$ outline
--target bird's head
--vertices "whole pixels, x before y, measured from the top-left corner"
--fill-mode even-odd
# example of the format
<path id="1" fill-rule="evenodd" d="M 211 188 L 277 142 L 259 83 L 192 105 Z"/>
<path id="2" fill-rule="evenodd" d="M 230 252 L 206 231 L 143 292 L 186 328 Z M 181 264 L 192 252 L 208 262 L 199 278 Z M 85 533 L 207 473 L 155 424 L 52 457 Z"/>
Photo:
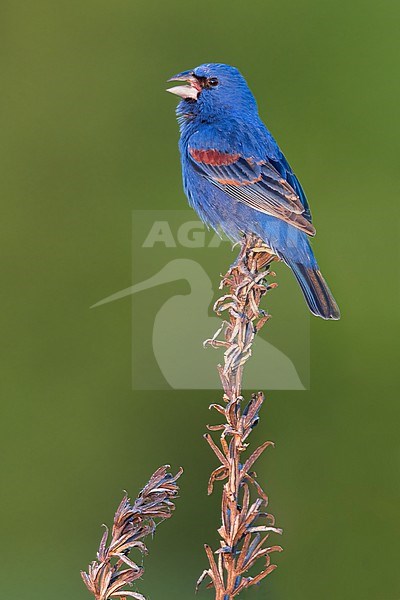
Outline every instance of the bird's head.
<path id="1" fill-rule="evenodd" d="M 179 116 L 188 117 L 197 115 L 205 119 L 211 119 L 237 112 L 250 113 L 258 112 L 256 102 L 244 78 L 236 67 L 218 63 L 209 63 L 178 74 L 168 80 L 184 83 L 166 90 L 182 98 L 177 110 Z"/>

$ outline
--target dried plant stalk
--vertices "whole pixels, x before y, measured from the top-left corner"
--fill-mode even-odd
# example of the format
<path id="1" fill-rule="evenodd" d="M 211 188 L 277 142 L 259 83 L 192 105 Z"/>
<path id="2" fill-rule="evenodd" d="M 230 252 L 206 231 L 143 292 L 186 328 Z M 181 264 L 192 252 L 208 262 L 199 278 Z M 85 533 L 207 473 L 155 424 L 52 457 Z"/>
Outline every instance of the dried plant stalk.
<path id="1" fill-rule="evenodd" d="M 158 469 L 152 476 L 132 505 L 126 492 L 115 514 L 110 541 L 108 545 L 109 531 L 106 526 L 97 554 L 97 559 L 89 565 L 87 573 L 82 571 L 81 575 L 85 584 L 96 600 L 107 600 L 111 598 L 119 598 L 125 600 L 129 597 L 139 600 L 145 600 L 144 596 L 128 589 L 124 589 L 142 576 L 144 569 L 133 561 L 129 556 L 130 551 L 135 548 L 143 555 L 147 554 L 147 548 L 142 540 L 149 535 L 153 534 L 158 524 L 164 520 L 170 518 L 175 507 L 173 501 L 177 497 L 179 489 L 176 482 L 182 473 L 181 468 L 175 476 L 168 472 L 169 464 Z"/>
<path id="2" fill-rule="evenodd" d="M 246 440 L 259 419 L 259 412 L 265 396 L 259 392 L 246 404 L 241 394 L 243 368 L 250 356 L 255 335 L 267 321 L 270 316 L 259 308 L 262 297 L 277 284 L 267 284 L 265 277 L 275 275 L 270 269 L 270 264 L 276 259 L 256 236 L 248 236 L 243 239 L 241 251 L 236 262 L 222 279 L 220 288 L 228 287 L 228 292 L 215 303 L 214 310 L 219 315 L 226 310 L 229 318 L 211 340 L 204 342 L 215 347 L 225 347 L 224 365 L 219 365 L 218 369 L 224 391 L 224 405 L 210 405 L 226 419 L 223 424 L 207 427 L 212 431 L 221 431 L 220 445 L 216 444 L 209 433 L 204 436 L 221 464 L 211 474 L 207 493 L 212 494 L 214 481 L 225 480 L 222 493 L 222 524 L 218 531 L 220 538 L 220 548 L 214 553 L 209 546 L 205 546 L 209 567 L 202 574 L 197 583 L 197 588 L 205 579 L 209 579 L 208 587 L 214 587 L 216 600 L 229 600 L 245 589 L 258 583 L 277 567 L 270 562 L 270 553 L 283 550 L 280 546 L 267 544 L 270 533 L 282 534 L 282 530 L 276 527 L 274 517 L 267 512 L 268 497 L 256 480 L 256 475 L 252 470 L 254 463 L 268 446 L 273 446 L 272 442 L 264 442 L 244 461 L 241 456 L 248 446 Z M 248 571 L 257 564 L 259 559 L 265 560 L 265 566 L 252 577 Z M 251 488 L 257 493 L 257 499 L 251 500 Z M 223 331 L 223 339 L 217 339 Z"/>

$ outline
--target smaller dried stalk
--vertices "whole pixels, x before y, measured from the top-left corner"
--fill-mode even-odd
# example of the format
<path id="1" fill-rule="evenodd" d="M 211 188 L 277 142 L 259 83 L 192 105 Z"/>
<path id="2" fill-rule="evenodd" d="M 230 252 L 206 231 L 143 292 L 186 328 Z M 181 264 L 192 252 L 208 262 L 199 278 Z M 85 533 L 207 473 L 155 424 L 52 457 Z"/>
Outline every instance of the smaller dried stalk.
<path id="1" fill-rule="evenodd" d="M 143 595 L 123 588 L 141 577 L 144 571 L 143 567 L 135 563 L 129 556 L 130 551 L 136 547 L 143 556 L 148 553 L 147 548 L 142 540 L 154 532 L 160 522 L 171 517 L 175 506 L 172 500 L 177 497 L 179 490 L 176 482 L 182 473 L 181 468 L 175 476 L 168 472 L 169 464 L 158 469 L 152 476 L 132 505 L 126 493 L 121 502 L 115 514 L 110 542 L 108 546 L 109 531 L 107 527 L 102 537 L 97 555 L 97 561 L 93 561 L 88 568 L 88 572 L 81 572 L 83 581 L 96 600 L 107 600 L 111 598 L 119 598 L 123 600 L 129 597 L 139 600 L 145 600 Z"/>
<path id="2" fill-rule="evenodd" d="M 210 406 L 224 416 L 224 423 L 207 428 L 212 431 L 221 431 L 220 445 L 216 444 L 210 434 L 206 434 L 205 438 L 221 464 L 211 474 L 207 493 L 212 494 L 214 481 L 224 480 L 221 505 L 222 523 L 218 531 L 220 538 L 220 548 L 214 553 L 209 545 L 204 545 L 210 566 L 202 574 L 197 583 L 197 588 L 205 579 L 209 579 L 208 587 L 214 587 L 216 600 L 230 600 L 245 589 L 258 583 L 277 567 L 270 562 L 270 553 L 283 551 L 279 545 L 268 546 L 268 538 L 271 533 L 281 534 L 282 530 L 276 527 L 274 517 L 267 512 L 268 497 L 256 480 L 256 475 L 252 470 L 254 464 L 266 448 L 273 445 L 271 441 L 264 442 L 245 460 L 241 455 L 248 448 L 247 438 L 258 422 L 260 409 L 265 397 L 261 391 L 253 395 L 247 406 L 241 394 L 243 367 L 251 355 L 253 341 L 257 333 L 270 317 L 259 308 L 261 298 L 277 284 L 266 284 L 265 277 L 276 275 L 268 269 L 272 261 L 276 259 L 256 236 L 248 236 L 243 239 L 241 251 L 237 260 L 222 280 L 220 287 L 228 286 L 228 293 L 217 301 L 214 308 L 218 315 L 224 310 L 230 316 L 213 338 L 205 342 L 215 347 L 224 347 L 224 365 L 219 365 L 218 369 L 224 391 L 224 405 L 214 404 Z M 260 559 L 265 560 L 265 567 L 251 577 L 248 572 Z M 251 487 L 257 493 L 257 499 L 251 501 Z M 222 331 L 224 335 L 223 340 L 217 339 Z"/>

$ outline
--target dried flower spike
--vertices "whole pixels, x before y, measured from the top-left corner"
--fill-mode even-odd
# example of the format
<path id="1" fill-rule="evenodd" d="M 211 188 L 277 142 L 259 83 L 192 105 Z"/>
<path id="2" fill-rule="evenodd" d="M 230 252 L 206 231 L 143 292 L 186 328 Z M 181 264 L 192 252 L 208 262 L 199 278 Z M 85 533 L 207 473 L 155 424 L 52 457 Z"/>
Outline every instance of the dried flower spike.
<path id="1" fill-rule="evenodd" d="M 256 236 L 249 236 L 244 238 L 238 259 L 221 281 L 221 287 L 228 286 L 228 292 L 216 302 L 214 309 L 219 315 L 225 310 L 230 318 L 211 340 L 207 340 L 208 345 L 225 347 L 224 364 L 218 368 L 224 391 L 224 405 L 210 405 L 224 417 L 224 423 L 207 427 L 212 431 L 221 431 L 220 445 L 216 444 L 209 433 L 204 436 L 220 463 L 211 475 L 208 486 L 208 494 L 212 493 L 215 481 L 224 480 L 221 505 L 222 523 L 218 531 L 220 538 L 220 548 L 214 553 L 207 544 L 205 548 L 210 567 L 203 572 L 197 583 L 197 588 L 204 580 L 209 579 L 208 587 L 214 587 L 216 600 L 229 600 L 237 596 L 243 590 L 258 583 L 277 567 L 270 562 L 270 553 L 283 551 L 280 546 L 267 544 L 270 533 L 282 534 L 282 530 L 276 527 L 274 517 L 267 512 L 268 497 L 256 480 L 256 474 L 252 471 L 253 465 L 268 446 L 273 446 L 272 442 L 264 442 L 245 460 L 241 455 L 248 448 L 247 438 L 259 420 L 259 412 L 265 396 L 260 392 L 254 395 L 246 405 L 241 393 L 243 368 L 250 356 L 255 335 L 269 319 L 269 315 L 259 309 L 261 298 L 277 284 L 266 284 L 265 277 L 276 275 L 268 269 L 275 258 Z M 262 558 L 265 566 L 252 577 L 248 572 Z M 255 491 L 257 498 L 251 501 L 251 488 Z M 217 339 L 222 330 L 225 337 L 221 340 Z"/>
<path id="2" fill-rule="evenodd" d="M 143 595 L 125 588 L 142 576 L 144 569 L 129 556 L 130 550 L 137 549 L 142 556 L 148 553 L 143 539 L 154 532 L 158 524 L 164 520 L 170 518 L 175 507 L 173 501 L 177 497 L 179 489 L 176 482 L 182 473 L 181 468 L 175 476 L 168 472 L 169 464 L 158 469 L 152 476 L 132 505 L 126 493 L 121 502 L 115 514 L 109 543 L 109 531 L 107 527 L 102 537 L 97 555 L 97 560 L 92 562 L 88 568 L 88 572 L 81 572 L 83 581 L 96 600 L 107 600 L 111 598 L 135 598 L 139 600 L 145 600 Z"/>

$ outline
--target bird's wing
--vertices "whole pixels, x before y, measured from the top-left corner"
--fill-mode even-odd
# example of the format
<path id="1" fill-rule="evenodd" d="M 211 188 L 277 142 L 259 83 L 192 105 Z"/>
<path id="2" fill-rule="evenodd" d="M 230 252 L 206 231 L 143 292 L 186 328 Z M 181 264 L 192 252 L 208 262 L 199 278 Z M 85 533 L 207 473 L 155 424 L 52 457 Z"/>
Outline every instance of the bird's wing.
<path id="1" fill-rule="evenodd" d="M 201 149 L 189 147 L 189 155 L 194 168 L 210 181 L 214 185 L 232 197 L 256 210 L 271 215 L 280 219 L 312 236 L 315 235 L 315 229 L 311 222 L 308 207 L 304 202 L 304 196 L 294 175 L 291 177 L 294 188 L 278 169 L 279 166 L 284 167 L 271 160 L 256 161 L 245 157 L 238 153 L 228 153 L 213 149 Z M 302 194 L 302 198 L 300 198 L 298 191 Z"/>

